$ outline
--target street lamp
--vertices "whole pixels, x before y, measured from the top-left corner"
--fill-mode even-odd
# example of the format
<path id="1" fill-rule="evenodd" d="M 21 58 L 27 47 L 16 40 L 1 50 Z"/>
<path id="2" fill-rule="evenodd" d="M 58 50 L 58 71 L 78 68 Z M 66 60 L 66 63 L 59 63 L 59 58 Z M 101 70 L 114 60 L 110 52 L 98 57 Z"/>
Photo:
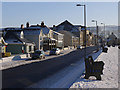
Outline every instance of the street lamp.
<path id="1" fill-rule="evenodd" d="M 105 40 L 105 24 L 104 23 L 100 23 L 104 25 L 104 42 Z M 105 42 L 104 43 L 105 45 Z"/>
<path id="2" fill-rule="evenodd" d="M 83 40 L 84 40 L 85 49 L 85 53 L 84 58 L 86 58 L 86 5 L 78 4 L 75 6 L 83 6 L 84 8 L 84 23 L 85 35 L 83 36 L 85 36 Z"/>
<path id="3" fill-rule="evenodd" d="M 95 20 L 93 20 L 91 21 L 96 23 L 96 28 L 97 40 L 97 52 L 98 50 L 98 28 L 97 21 Z"/>

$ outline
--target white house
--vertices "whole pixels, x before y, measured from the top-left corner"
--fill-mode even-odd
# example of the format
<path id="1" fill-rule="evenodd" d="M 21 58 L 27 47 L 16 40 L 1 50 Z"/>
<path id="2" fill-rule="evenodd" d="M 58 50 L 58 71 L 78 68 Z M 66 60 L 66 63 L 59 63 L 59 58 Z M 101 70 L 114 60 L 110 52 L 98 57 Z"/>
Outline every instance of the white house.
<path id="1" fill-rule="evenodd" d="M 53 31 L 53 38 L 57 40 L 56 45 L 56 47 L 61 48 L 65 47 L 64 46 L 64 34 L 58 33 L 60 32 Z"/>
<path id="2" fill-rule="evenodd" d="M 38 25 L 32 25 L 29 27 L 28 25 L 27 28 L 24 28 L 23 33 L 24 33 L 24 37 L 34 42 L 35 42 L 36 46 L 36 49 L 43 50 L 49 50 L 56 47 L 56 42 L 57 40 L 53 38 L 53 30 L 52 30 L 48 27 L 45 25 L 44 26 L 44 22 L 42 22 L 41 25 L 37 24 Z"/>
<path id="3" fill-rule="evenodd" d="M 69 35 L 73 35 L 74 38 L 74 41 L 76 41 L 75 43 L 73 42 L 72 45 L 80 45 L 80 30 L 81 30 L 81 28 L 78 28 L 76 27 L 67 20 L 65 20 L 65 21 L 56 26 L 54 25 L 53 28 L 53 30 L 58 32 L 63 32 L 64 31 L 64 33 L 69 33 Z M 65 38 L 69 38 L 66 35 L 64 35 L 64 40 Z M 64 41 L 64 43 L 67 43 Z M 66 44 L 64 44 L 66 46 Z M 65 31 L 67 31 L 65 32 Z M 70 33 L 72 33 L 70 34 Z M 77 39 L 79 39 L 77 40 Z M 69 43 L 71 45 L 71 44 Z M 63 33 L 62 33 L 63 34 Z M 75 38 L 76 38 L 76 39 Z M 72 39 L 71 40 L 72 40 Z M 77 41 L 78 41 L 78 42 Z M 77 43 L 76 43 L 77 42 Z"/>

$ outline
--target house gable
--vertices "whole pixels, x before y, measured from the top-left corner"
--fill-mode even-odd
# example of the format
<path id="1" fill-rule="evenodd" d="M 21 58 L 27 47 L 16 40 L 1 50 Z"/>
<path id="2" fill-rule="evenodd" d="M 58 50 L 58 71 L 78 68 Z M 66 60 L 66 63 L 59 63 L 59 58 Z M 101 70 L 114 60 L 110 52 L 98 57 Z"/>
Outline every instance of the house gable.
<path id="1" fill-rule="evenodd" d="M 66 20 L 57 26 L 56 27 L 56 31 L 60 32 L 58 31 L 63 30 L 71 32 L 78 32 L 80 30 L 78 29 L 68 21 Z"/>

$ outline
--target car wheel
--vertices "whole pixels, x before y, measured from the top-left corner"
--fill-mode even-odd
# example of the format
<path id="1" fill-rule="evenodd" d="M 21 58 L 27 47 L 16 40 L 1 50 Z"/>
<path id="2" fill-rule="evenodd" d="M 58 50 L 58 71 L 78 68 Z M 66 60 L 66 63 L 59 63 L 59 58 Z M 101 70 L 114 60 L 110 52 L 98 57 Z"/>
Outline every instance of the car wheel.
<path id="1" fill-rule="evenodd" d="M 42 58 L 45 59 L 45 56 Z"/>
<path id="2" fill-rule="evenodd" d="M 31 59 L 34 60 L 36 58 L 32 57 Z"/>
<path id="3" fill-rule="evenodd" d="M 42 56 L 40 56 L 40 59 L 42 59 Z"/>

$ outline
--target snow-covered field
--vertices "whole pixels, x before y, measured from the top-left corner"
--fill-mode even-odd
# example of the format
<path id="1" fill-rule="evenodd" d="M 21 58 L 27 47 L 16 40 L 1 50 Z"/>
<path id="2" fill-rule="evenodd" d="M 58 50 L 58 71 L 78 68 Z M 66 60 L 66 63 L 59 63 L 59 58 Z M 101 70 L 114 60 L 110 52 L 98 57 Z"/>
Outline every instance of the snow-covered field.
<path id="1" fill-rule="evenodd" d="M 103 53 L 96 59 L 99 61 L 103 61 L 105 63 L 103 73 L 103 75 L 101 75 L 102 79 L 101 81 L 95 80 L 97 79 L 93 76 L 89 77 L 89 79 L 84 79 L 84 75 L 80 76 L 70 87 L 71 88 L 118 88 L 118 48 L 116 47 L 110 47 L 108 51 L 108 53 Z"/>

